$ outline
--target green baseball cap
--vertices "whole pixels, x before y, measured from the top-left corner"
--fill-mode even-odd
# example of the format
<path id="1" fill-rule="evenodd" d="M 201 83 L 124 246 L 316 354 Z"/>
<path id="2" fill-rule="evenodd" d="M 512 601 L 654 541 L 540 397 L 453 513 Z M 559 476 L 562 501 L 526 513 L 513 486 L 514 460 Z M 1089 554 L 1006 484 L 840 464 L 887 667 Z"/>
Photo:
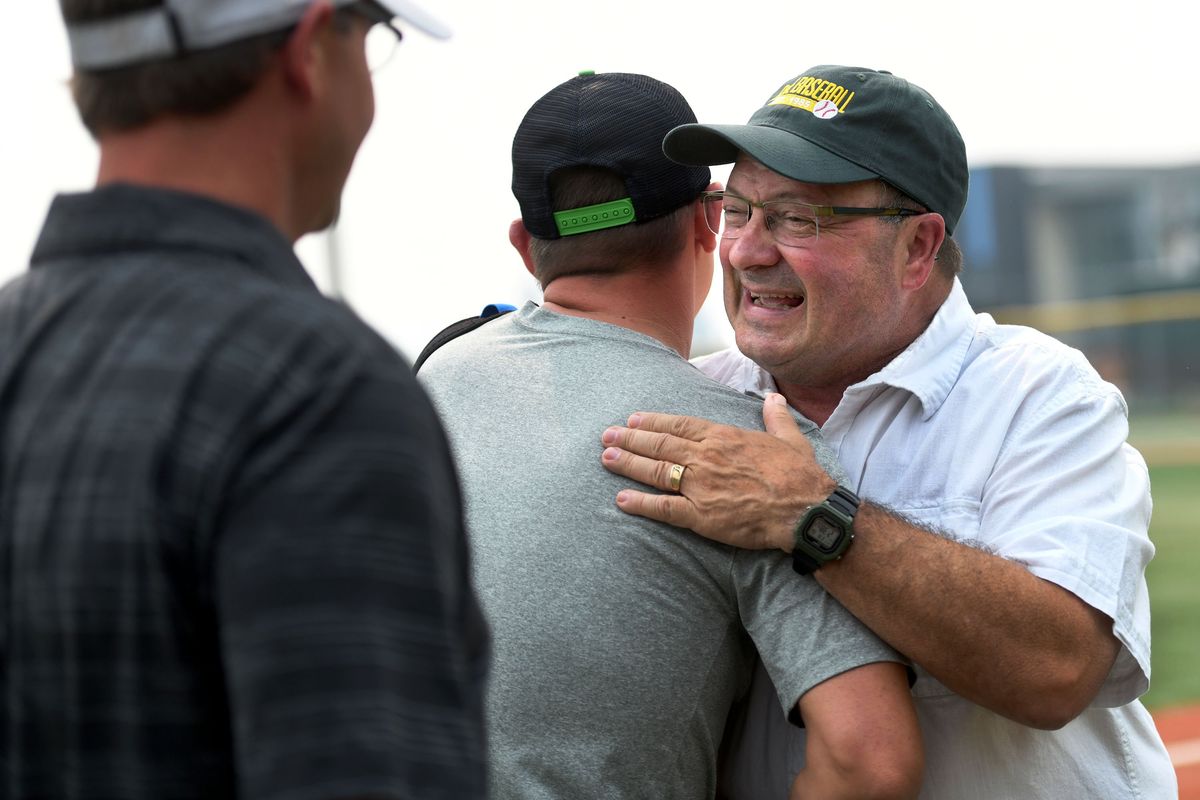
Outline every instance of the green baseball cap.
<path id="1" fill-rule="evenodd" d="M 735 162 L 742 151 L 782 176 L 807 183 L 835 184 L 880 178 L 944 218 L 948 234 L 953 232 L 965 205 L 969 181 L 964 142 L 951 117 L 925 90 L 890 73 L 858 67 L 823 65 L 813 67 L 780 87 L 745 125 L 688 124 L 672 129 L 664 139 L 663 150 L 670 159 L 686 165 L 711 165 Z"/>

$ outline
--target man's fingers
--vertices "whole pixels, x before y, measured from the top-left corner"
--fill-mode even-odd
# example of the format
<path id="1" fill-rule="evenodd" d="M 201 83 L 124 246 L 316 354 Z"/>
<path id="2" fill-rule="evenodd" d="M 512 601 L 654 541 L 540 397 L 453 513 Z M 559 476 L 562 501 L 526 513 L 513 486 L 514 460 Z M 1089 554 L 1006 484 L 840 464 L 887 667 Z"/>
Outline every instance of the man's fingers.
<path id="1" fill-rule="evenodd" d="M 679 495 L 671 494 L 651 494 L 629 489 L 618 492 L 616 500 L 618 507 L 626 513 L 640 516 L 684 528 L 693 528 L 692 520 L 695 514 L 695 509 L 687 499 Z"/>
<path id="2" fill-rule="evenodd" d="M 645 429 L 622 428 L 614 425 L 603 432 L 602 441 L 603 445 L 619 447 L 631 453 L 648 458 L 683 464 L 689 463 L 692 442 L 666 433 L 653 432 Z M 654 415 L 660 418 L 667 415 Z M 676 419 L 686 419 L 681 416 Z"/>
<path id="3" fill-rule="evenodd" d="M 786 442 L 795 447 L 806 448 L 810 446 L 791 412 L 783 395 L 776 393 L 768 393 L 765 399 L 763 407 L 763 420 L 766 431 L 777 438 Z"/>
<path id="4" fill-rule="evenodd" d="M 644 431 L 651 431 L 675 436 L 693 441 L 701 441 L 712 427 L 717 424 L 707 420 L 693 417 L 649 412 L 635 412 L 628 420 L 628 427 Z"/>
<path id="5" fill-rule="evenodd" d="M 679 494 L 653 494 L 626 488 L 617 494 L 617 505 L 622 511 L 682 527 L 691 527 L 695 514 L 695 509 L 691 502 Z M 645 457 L 630 453 L 615 447 L 606 447 L 601 456 L 604 467 L 617 474 L 631 478 L 641 483 L 667 490 L 670 486 L 670 469 L 673 463 Z"/>
<path id="6" fill-rule="evenodd" d="M 644 484 L 665 490 L 671 489 L 670 472 L 674 462 L 641 456 L 616 447 L 606 447 L 602 454 L 602 464 L 612 472 L 632 479 Z"/>
<path id="7" fill-rule="evenodd" d="M 768 393 L 764 401 L 763 412 L 764 426 L 768 433 L 782 439 L 790 439 L 803 436 L 797 424 L 790 411 L 785 398 L 779 393 Z"/>

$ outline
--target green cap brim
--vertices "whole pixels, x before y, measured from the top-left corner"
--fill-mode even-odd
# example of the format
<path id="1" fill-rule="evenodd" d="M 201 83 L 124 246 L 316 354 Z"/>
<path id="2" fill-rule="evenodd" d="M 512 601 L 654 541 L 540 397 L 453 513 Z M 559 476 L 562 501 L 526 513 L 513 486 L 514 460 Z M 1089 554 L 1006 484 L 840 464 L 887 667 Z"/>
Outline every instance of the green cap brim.
<path id="1" fill-rule="evenodd" d="M 670 159 L 685 165 L 704 166 L 731 163 L 743 152 L 777 173 L 794 180 L 817 184 L 841 184 L 877 178 L 876 174 L 788 131 L 760 125 L 725 125 L 689 124 L 672 129 L 663 140 L 663 151 Z"/>

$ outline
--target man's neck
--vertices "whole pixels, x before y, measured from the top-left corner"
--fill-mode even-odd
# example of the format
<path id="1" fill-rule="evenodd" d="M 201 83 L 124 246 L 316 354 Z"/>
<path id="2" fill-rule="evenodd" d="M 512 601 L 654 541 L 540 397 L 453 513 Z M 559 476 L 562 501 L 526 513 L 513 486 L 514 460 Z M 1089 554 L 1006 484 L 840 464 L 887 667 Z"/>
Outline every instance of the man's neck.
<path id="1" fill-rule="evenodd" d="M 245 135 L 241 121 L 217 118 L 208 121 L 164 118 L 133 130 L 104 135 L 100 139 L 100 157 L 97 186 L 121 182 L 166 188 L 198 194 L 259 213 L 272 222 L 292 241 L 304 233 L 303 215 L 294 206 L 295 188 L 290 185 L 285 144 L 265 131 L 257 135 Z"/>
<path id="2" fill-rule="evenodd" d="M 789 405 L 819 426 L 823 426 L 841 401 L 845 391 L 845 387 L 818 388 L 787 383 L 776 379 L 776 385 L 779 391 L 786 399 Z"/>
<path id="3" fill-rule="evenodd" d="M 673 281 L 666 272 L 640 273 L 635 271 L 618 275 L 582 275 L 561 277 L 550 283 L 544 293 L 544 307 L 555 312 L 591 319 L 623 327 L 652 337 L 687 358 L 690 352 L 695 313 L 690 292 Z"/>
<path id="4" fill-rule="evenodd" d="M 926 331 L 953 288 L 953 281 L 941 280 L 930 284 L 922 295 L 921 302 L 914 305 L 912 317 L 916 322 L 911 329 L 895 340 L 893 350 L 883 352 L 876 361 L 863 367 L 856 373 L 840 375 L 820 385 L 785 381 L 773 373 L 772 376 L 780 393 L 787 399 L 788 404 L 822 427 L 836 409 L 848 388 L 884 368 L 889 364 Z"/>

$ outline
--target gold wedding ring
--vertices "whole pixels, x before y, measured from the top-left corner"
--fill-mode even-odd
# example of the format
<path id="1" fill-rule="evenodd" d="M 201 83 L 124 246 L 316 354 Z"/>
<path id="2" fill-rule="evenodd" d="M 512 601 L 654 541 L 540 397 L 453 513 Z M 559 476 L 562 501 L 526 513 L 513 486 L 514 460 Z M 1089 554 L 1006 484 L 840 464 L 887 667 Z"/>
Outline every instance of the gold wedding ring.
<path id="1" fill-rule="evenodd" d="M 675 492 L 679 492 L 686 467 L 679 464 L 672 464 L 670 471 L 670 489 Z"/>

